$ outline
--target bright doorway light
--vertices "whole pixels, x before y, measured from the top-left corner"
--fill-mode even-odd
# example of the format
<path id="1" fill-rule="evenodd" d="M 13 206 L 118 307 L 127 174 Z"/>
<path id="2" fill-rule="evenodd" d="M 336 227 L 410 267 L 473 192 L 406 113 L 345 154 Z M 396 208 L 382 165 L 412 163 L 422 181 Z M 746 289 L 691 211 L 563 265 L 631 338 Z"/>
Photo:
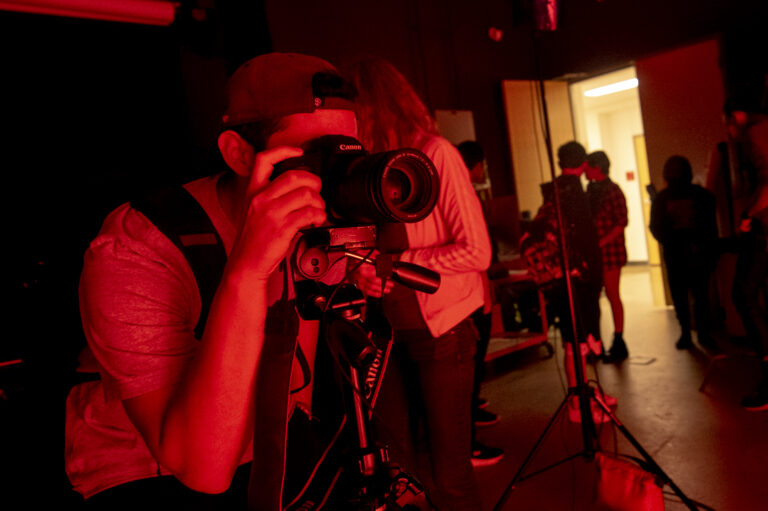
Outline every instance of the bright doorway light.
<path id="1" fill-rule="evenodd" d="M 632 79 L 625 80 L 585 91 L 584 95 L 588 97 L 598 97 L 622 91 L 638 87 L 638 78 L 630 78 Z"/>
<path id="2" fill-rule="evenodd" d="M 641 151 L 636 148 L 635 139 L 643 136 L 644 131 L 640 106 L 637 75 L 634 67 L 630 66 L 569 84 L 575 137 L 590 152 L 600 149 L 606 152 L 610 160 L 610 179 L 624 191 L 630 221 L 625 231 L 628 261 L 646 264 L 649 260 L 649 255 L 645 206 L 651 204 L 646 198 L 644 175 L 638 162 Z M 618 88 L 623 90 L 612 95 Z"/>

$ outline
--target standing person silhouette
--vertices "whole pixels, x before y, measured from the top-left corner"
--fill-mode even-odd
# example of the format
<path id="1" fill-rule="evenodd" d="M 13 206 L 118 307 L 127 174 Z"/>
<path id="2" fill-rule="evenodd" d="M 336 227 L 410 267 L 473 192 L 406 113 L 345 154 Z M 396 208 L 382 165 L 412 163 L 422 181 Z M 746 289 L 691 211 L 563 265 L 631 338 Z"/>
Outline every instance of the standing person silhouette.
<path id="1" fill-rule="evenodd" d="M 596 151 L 587 156 L 586 176 L 589 181 L 587 193 L 602 255 L 603 281 L 606 296 L 610 304 L 614 325 L 614 334 L 611 347 L 605 355 L 603 361 L 612 363 L 619 362 L 627 358 L 628 352 L 623 336 L 624 310 L 620 295 L 620 282 L 621 268 L 628 262 L 624 236 L 624 230 L 628 223 L 627 209 L 625 197 L 619 186 L 609 178 L 610 161 L 604 151 Z"/>
<path id="2" fill-rule="evenodd" d="M 714 268 L 717 231 L 714 196 L 701 186 L 692 183 L 692 168 L 687 158 L 675 154 L 667 159 L 662 173 L 668 186 L 659 192 L 651 206 L 650 231 L 662 246 L 672 300 L 681 329 L 681 335 L 676 344 L 677 349 L 690 349 L 693 345 L 691 333 L 692 327 L 689 300 L 689 292 L 693 298 L 694 317 L 700 345 L 713 349 L 718 346 L 710 334 L 711 314 L 709 303 L 709 279 Z"/>
<path id="3" fill-rule="evenodd" d="M 484 305 L 472 313 L 472 318 L 478 331 L 479 337 L 475 359 L 475 370 L 472 395 L 472 413 L 473 417 L 472 438 L 472 462 L 474 466 L 485 466 L 497 463 L 503 458 L 503 449 L 496 447 L 488 446 L 478 441 L 476 436 L 478 426 L 488 426 L 499 422 L 498 415 L 486 409 L 487 403 L 480 398 L 480 389 L 486 373 L 485 366 L 485 359 L 490 341 L 492 317 L 492 303 L 490 282 L 487 272 L 482 272 L 484 295 Z M 473 186 L 485 183 L 484 176 L 484 151 L 478 142 L 469 140 L 456 145 L 468 169 Z M 483 197 L 477 194 L 482 203 Z"/>

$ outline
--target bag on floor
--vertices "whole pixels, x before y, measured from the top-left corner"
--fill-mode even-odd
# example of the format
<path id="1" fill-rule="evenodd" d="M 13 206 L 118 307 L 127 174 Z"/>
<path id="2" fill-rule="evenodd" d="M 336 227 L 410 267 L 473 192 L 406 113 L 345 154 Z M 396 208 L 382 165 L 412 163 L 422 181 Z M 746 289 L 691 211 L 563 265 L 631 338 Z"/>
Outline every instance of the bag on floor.
<path id="1" fill-rule="evenodd" d="M 596 504 L 595 509 L 599 511 L 664 511 L 664 503 L 662 488 L 655 475 L 645 470 L 637 462 L 598 452 L 596 455 L 597 473 Z"/>

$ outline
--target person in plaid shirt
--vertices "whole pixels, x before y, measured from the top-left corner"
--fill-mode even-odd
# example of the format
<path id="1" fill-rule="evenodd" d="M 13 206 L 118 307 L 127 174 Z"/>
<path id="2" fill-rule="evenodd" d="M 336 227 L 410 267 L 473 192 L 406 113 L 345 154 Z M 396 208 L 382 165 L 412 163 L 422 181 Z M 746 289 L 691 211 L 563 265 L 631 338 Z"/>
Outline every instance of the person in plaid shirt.
<path id="1" fill-rule="evenodd" d="M 627 358 L 628 352 L 623 336 L 623 307 L 619 290 L 621 267 L 627 264 L 627 255 L 624 234 L 628 221 L 626 202 L 625 197 L 619 186 L 608 177 L 610 162 L 604 151 L 597 151 L 588 155 L 586 175 L 590 182 L 587 189 L 590 205 L 602 255 L 604 288 L 611 307 L 614 323 L 614 338 L 611 346 L 603 360 L 607 362 L 619 362 Z"/>

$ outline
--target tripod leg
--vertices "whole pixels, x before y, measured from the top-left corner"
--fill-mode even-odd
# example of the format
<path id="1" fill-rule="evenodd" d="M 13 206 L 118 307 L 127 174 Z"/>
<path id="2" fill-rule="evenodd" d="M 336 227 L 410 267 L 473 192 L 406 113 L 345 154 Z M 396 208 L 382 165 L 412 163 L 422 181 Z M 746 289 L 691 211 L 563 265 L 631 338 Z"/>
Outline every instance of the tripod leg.
<path id="1" fill-rule="evenodd" d="M 589 400 L 589 394 L 590 390 L 587 384 L 586 356 L 589 351 L 588 345 L 584 343 L 577 343 L 580 355 L 574 356 L 573 344 L 566 344 L 564 366 L 569 386 L 573 391 L 572 401 L 569 405 L 569 419 L 579 421 L 582 425 L 582 433 L 586 456 L 590 459 L 594 452 L 594 441 L 596 434 L 592 412 Z M 578 416 L 571 418 L 571 412 Z M 577 363 L 580 369 L 577 368 Z"/>
<path id="2" fill-rule="evenodd" d="M 693 511 L 698 511 L 698 507 L 693 503 L 661 468 L 650 455 L 642 446 L 631 434 L 623 424 L 613 413 L 604 401 L 600 398 L 598 394 L 593 392 L 592 398 L 616 426 L 623 435 L 641 455 L 656 475 L 657 474 L 673 490 L 688 508 Z"/>
<path id="3" fill-rule="evenodd" d="M 494 508 L 494 511 L 499 511 L 505 503 L 511 491 L 515 487 L 516 483 L 522 479 L 522 475 L 532 461 L 535 455 L 548 435 L 559 416 L 565 411 L 571 398 L 570 390 L 548 423 L 544 430 L 512 479 Z"/>

